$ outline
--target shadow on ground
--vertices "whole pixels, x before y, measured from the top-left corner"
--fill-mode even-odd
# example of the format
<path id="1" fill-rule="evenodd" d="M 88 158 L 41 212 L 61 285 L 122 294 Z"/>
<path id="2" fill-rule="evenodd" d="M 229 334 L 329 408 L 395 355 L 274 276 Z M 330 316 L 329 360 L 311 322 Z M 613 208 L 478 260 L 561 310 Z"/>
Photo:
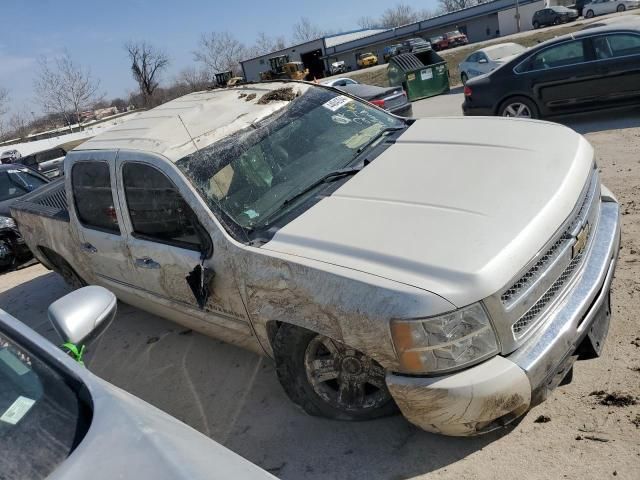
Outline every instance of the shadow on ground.
<path id="1" fill-rule="evenodd" d="M 640 107 L 626 107 L 624 108 L 598 111 L 581 114 L 569 115 L 555 118 L 552 120 L 570 127 L 579 133 L 584 134 L 606 131 L 640 127 Z"/>
<path id="2" fill-rule="evenodd" d="M 476 438 L 450 438 L 429 434 L 414 427 L 399 416 L 369 422 L 349 423 L 331 421 L 306 415 L 288 400 L 278 383 L 271 361 L 235 347 L 201 335 L 125 304 L 121 304 L 114 325 L 88 350 L 87 365 L 94 373 L 171 414 L 281 478 L 404 479 L 445 467 L 464 458 L 506 434 L 508 430 Z M 50 339 L 58 342 L 46 318 L 46 309 L 51 302 L 69 291 L 59 276 L 35 266 L 35 277 L 13 286 L 0 294 L 0 306 Z"/>

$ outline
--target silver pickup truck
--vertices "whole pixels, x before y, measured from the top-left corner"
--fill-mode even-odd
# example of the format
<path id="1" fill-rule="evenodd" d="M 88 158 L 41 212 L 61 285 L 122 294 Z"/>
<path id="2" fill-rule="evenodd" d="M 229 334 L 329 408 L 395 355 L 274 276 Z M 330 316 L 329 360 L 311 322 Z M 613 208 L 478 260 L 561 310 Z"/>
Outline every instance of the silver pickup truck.
<path id="1" fill-rule="evenodd" d="M 165 104 L 87 141 L 65 157 L 65 178 L 23 198 L 11 211 L 27 243 L 42 264 L 60 273 L 71 285 L 98 284 L 111 289 L 121 300 L 201 332 L 274 358 L 279 379 L 290 398 L 311 414 L 352 421 L 392 414 L 398 407 L 408 420 L 428 431 L 452 435 L 471 435 L 487 432 L 518 418 L 562 381 L 570 381 L 574 360 L 600 355 L 610 318 L 609 293 L 620 242 L 619 207 L 613 194 L 601 184 L 590 143 L 570 129 L 546 122 L 493 118 L 404 120 L 338 90 L 301 82 L 269 82 L 191 94 Z"/>

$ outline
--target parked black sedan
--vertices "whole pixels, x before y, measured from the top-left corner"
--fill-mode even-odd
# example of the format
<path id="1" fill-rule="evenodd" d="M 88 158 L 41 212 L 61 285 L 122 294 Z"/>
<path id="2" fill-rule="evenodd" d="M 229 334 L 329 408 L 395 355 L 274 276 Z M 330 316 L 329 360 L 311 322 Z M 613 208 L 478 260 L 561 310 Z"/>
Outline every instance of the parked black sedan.
<path id="1" fill-rule="evenodd" d="M 536 29 L 543 26 L 556 25 L 576 20 L 578 17 L 578 11 L 562 6 L 551 6 L 535 12 L 532 18 L 532 26 Z"/>
<path id="2" fill-rule="evenodd" d="M 469 80 L 464 89 L 465 100 L 462 106 L 465 115 L 493 115 L 535 118 L 640 103 L 640 21 L 628 20 L 577 32 L 548 41 L 531 48 L 509 62 L 489 73 Z"/>

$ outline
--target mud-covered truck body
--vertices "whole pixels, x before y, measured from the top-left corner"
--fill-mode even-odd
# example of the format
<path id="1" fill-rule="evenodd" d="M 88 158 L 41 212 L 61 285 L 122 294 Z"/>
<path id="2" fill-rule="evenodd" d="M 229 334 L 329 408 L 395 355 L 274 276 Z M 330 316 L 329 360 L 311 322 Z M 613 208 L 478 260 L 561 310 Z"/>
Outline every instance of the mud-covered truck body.
<path id="1" fill-rule="evenodd" d="M 471 435 L 488 431 L 523 414 L 570 374 L 575 359 L 598 356 L 607 333 L 610 315 L 609 293 L 619 246 L 619 209 L 615 198 L 600 182 L 592 148 L 582 136 L 558 124 L 497 118 L 404 120 L 334 89 L 301 82 L 271 82 L 191 94 L 163 105 L 87 141 L 66 156 L 64 179 L 28 196 L 13 208 L 13 215 L 29 247 L 44 265 L 62 274 L 73 285 L 98 284 L 113 290 L 121 300 L 194 329 L 274 358 L 281 383 L 290 397 L 309 413 L 340 419 L 364 419 L 390 414 L 398 408 L 413 423 L 429 431 L 453 435 Z"/>

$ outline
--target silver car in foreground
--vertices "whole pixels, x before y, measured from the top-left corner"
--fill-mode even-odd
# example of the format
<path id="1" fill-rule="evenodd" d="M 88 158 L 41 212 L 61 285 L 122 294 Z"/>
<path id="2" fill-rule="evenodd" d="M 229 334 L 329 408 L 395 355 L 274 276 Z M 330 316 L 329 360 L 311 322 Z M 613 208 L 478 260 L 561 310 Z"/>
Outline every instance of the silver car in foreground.
<path id="1" fill-rule="evenodd" d="M 100 379 L 47 340 L 5 312 L 0 309 L 0 479 L 100 480 L 127 479 L 275 479 L 273 476 L 174 418 L 139 399 Z M 101 333 L 115 316 L 116 304 L 115 296 L 102 287 L 90 286 L 73 292 L 53 303 L 49 309 L 49 318 L 64 339 L 75 344 L 86 343 Z"/>

